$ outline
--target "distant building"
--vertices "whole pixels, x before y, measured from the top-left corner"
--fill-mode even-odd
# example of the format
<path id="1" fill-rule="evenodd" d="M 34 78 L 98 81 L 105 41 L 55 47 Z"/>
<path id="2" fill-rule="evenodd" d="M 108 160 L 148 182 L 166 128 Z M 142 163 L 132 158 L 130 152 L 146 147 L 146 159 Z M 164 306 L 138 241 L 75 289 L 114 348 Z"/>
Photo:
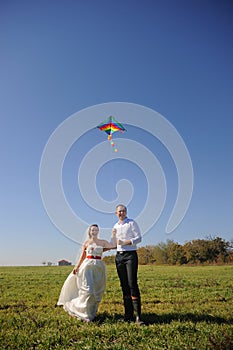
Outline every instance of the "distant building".
<path id="1" fill-rule="evenodd" d="M 71 265 L 71 262 L 67 262 L 69 261 L 62 259 L 64 260 L 60 260 L 58 263 L 59 266 L 66 266 Z"/>

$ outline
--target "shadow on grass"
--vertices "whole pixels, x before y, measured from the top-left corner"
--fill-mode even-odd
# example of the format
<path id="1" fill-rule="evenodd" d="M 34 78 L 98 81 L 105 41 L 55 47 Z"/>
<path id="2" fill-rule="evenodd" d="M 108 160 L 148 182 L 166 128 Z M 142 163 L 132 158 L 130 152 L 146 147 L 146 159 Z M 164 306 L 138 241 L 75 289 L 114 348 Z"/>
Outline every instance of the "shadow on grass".
<path id="1" fill-rule="evenodd" d="M 152 313 L 148 313 L 144 315 L 143 314 L 145 321 L 149 324 L 166 324 L 170 323 L 174 321 L 186 322 L 190 321 L 194 323 L 200 322 L 204 322 L 216 324 L 232 324 L 233 320 L 233 318 L 227 319 L 222 317 L 209 315 L 210 314 L 201 314 L 187 313 L 183 314 L 177 313 L 170 313 L 159 315 Z"/>
<path id="2" fill-rule="evenodd" d="M 159 324 L 168 324 L 174 321 L 185 322 L 194 322 L 192 323 L 205 322 L 215 324 L 233 324 L 233 318 L 227 319 L 222 317 L 209 315 L 210 314 L 201 314 L 187 313 L 183 314 L 177 313 L 168 313 L 160 315 L 153 313 L 146 313 L 142 314 L 142 318 L 146 325 Z M 99 323 L 103 323 L 108 322 L 113 323 L 121 321 L 123 322 L 123 314 L 116 314 L 112 315 L 107 313 L 103 313 L 96 316 L 95 322 Z"/>

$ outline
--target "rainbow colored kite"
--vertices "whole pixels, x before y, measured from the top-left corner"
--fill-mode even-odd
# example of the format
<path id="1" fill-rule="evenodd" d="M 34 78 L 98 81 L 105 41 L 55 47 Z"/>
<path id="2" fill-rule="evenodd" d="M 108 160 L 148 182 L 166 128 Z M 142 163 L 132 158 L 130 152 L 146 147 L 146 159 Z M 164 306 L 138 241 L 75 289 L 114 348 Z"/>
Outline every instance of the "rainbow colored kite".
<path id="1" fill-rule="evenodd" d="M 105 131 L 108 135 L 108 139 L 110 142 L 112 147 L 114 147 L 114 151 L 116 152 L 118 151 L 113 141 L 112 140 L 112 134 L 115 132 L 119 131 L 123 132 L 127 130 L 113 117 L 111 116 L 97 126 L 101 131 Z"/>

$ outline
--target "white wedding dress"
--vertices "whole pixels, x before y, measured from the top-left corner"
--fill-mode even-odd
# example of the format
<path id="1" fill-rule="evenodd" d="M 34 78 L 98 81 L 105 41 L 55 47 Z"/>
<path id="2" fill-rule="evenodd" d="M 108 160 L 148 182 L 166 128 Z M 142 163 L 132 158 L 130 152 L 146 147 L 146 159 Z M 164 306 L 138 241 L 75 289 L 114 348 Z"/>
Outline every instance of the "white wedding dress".
<path id="1" fill-rule="evenodd" d="M 63 305 L 64 310 L 68 312 L 70 315 L 86 321 L 91 321 L 95 318 L 98 308 L 99 303 L 101 300 L 106 287 L 106 269 L 105 264 L 102 260 L 103 247 L 92 244 L 87 247 L 86 255 L 93 258 L 85 258 L 79 269 L 77 274 L 70 273 L 63 285 L 57 305 Z"/>

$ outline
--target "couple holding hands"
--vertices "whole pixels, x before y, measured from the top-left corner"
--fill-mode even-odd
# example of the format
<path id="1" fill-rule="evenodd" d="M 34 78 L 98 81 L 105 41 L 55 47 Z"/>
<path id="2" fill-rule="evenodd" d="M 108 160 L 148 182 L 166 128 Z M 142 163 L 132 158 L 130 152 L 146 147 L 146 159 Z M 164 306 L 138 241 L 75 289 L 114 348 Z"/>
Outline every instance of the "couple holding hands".
<path id="1" fill-rule="evenodd" d="M 75 267 L 63 285 L 57 305 L 63 305 L 64 310 L 68 312 L 70 315 L 86 322 L 92 321 L 96 316 L 98 310 L 98 306 L 101 300 L 106 287 L 106 268 L 102 258 L 103 252 L 112 249 L 117 249 L 115 260 L 116 267 L 122 290 L 125 313 L 123 318 L 127 322 L 134 321 L 134 312 L 136 316 L 136 322 L 139 326 L 144 324 L 141 318 L 141 306 L 140 293 L 137 281 L 138 262 L 137 249 L 137 244 L 141 242 L 141 235 L 140 230 L 137 224 L 134 220 L 127 217 L 127 208 L 123 205 L 119 204 L 116 208 L 116 214 L 119 220 L 114 226 L 110 242 L 98 238 L 99 230 L 98 225 L 94 224 L 89 227 L 88 234 L 89 238 L 83 243 L 81 255 Z"/>

